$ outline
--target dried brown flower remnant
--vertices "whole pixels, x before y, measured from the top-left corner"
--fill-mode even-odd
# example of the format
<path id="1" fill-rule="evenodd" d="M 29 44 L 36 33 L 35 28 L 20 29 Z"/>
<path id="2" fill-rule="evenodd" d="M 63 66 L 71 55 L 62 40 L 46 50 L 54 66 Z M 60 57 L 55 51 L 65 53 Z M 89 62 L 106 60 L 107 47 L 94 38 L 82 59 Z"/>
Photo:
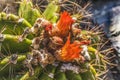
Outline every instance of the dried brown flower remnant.
<path id="1" fill-rule="evenodd" d="M 63 43 L 63 39 L 57 36 L 53 36 L 50 40 L 48 44 L 48 48 L 52 50 L 53 51 L 54 51 L 62 47 L 64 42 Z"/>

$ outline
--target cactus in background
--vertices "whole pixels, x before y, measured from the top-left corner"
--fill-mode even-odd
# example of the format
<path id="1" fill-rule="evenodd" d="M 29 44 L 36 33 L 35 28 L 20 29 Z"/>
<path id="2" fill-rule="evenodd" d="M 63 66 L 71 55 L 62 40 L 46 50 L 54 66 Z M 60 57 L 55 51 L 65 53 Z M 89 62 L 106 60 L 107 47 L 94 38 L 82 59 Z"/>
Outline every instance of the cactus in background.
<path id="1" fill-rule="evenodd" d="M 109 48 L 103 50 L 103 47 L 107 45 L 106 44 L 105 40 L 108 40 L 102 35 L 104 35 L 102 31 L 99 27 L 89 27 L 87 29 L 80 23 L 84 23 L 87 24 L 86 20 L 87 12 L 75 3 L 71 1 L 66 2 L 65 0 L 63 3 L 58 0 L 50 0 L 46 8 L 42 14 L 40 11 L 41 10 L 37 8 L 32 4 L 31 0 L 22 0 L 20 3 L 18 15 L 11 14 L 7 14 L 2 12 L 0 14 L 0 28 L 1 30 L 4 26 L 5 30 L 1 31 L 0 34 L 0 48 L 1 46 L 0 53 L 1 51 L 0 60 L 0 75 L 1 79 L 8 80 L 96 80 L 100 79 L 101 74 L 107 70 L 107 64 L 109 64 L 108 60 L 105 59 L 107 54 L 104 54 L 111 52 L 111 49 Z M 73 4 L 79 8 L 80 8 L 81 12 L 77 13 L 71 13 L 71 14 L 67 11 L 60 11 L 61 5 L 67 5 L 67 3 Z M 14 71 L 12 71 L 12 68 L 14 68 Z M 86 25 L 90 26 L 90 24 Z M 64 6 L 63 9 L 65 8 Z M 8 56 L 6 57 L 3 56 Z"/>

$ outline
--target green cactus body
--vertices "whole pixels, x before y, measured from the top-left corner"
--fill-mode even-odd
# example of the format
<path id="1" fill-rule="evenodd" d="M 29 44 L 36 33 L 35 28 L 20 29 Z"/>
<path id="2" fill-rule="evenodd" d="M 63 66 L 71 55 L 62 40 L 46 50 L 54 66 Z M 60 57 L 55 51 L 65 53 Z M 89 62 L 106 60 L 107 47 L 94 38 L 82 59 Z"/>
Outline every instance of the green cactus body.
<path id="1" fill-rule="evenodd" d="M 9 63 L 9 59 L 11 56 L 4 58 L 0 63 L 0 76 L 3 77 L 3 76 L 6 77 L 4 76 L 8 77 L 9 73 L 9 70 L 10 66 L 17 71 L 21 70 L 23 66 L 23 64 L 21 64 L 24 59 L 25 61 L 26 56 L 25 58 L 25 55 L 18 55 L 18 57 L 17 64 L 13 64 Z M 26 54 L 25 52 L 24 54 Z M 27 52 L 27 54 L 28 54 L 28 53 Z"/>
<path id="2" fill-rule="evenodd" d="M 81 75 L 79 74 L 74 73 L 71 71 L 66 71 L 66 76 L 68 80 L 82 80 Z"/>
<path id="3" fill-rule="evenodd" d="M 10 34 L 4 34 L 4 40 L 2 44 L 2 51 L 5 55 L 5 52 L 7 55 L 8 52 L 6 51 L 10 51 L 12 53 L 23 53 L 21 52 L 25 53 L 23 52 L 28 52 L 30 48 L 31 42 L 31 40 L 27 39 L 26 38 L 23 42 L 19 42 L 18 40 L 18 36 L 8 35 Z"/>
<path id="4" fill-rule="evenodd" d="M 40 66 L 39 66 L 35 68 L 35 71 L 33 76 L 29 76 L 29 72 L 28 72 L 19 79 L 22 80 L 38 80 L 38 78 L 41 73 L 43 68 Z"/>
<path id="5" fill-rule="evenodd" d="M 40 74 L 39 79 L 40 80 L 54 80 L 54 75 L 56 68 L 55 66 L 49 65 L 44 69 L 43 68 L 43 72 Z"/>
<path id="6" fill-rule="evenodd" d="M 55 23 L 57 21 L 58 17 L 56 15 L 60 10 L 60 8 L 58 4 L 57 3 L 59 2 L 55 1 L 51 1 L 44 12 L 42 13 L 44 14 L 42 14 L 44 18 L 45 18 L 53 23 Z"/>
<path id="7" fill-rule="evenodd" d="M 80 73 L 80 74 L 82 78 L 82 80 L 96 80 L 95 76 L 96 76 L 97 73 L 96 72 L 95 68 L 93 68 L 90 64 L 88 69 L 87 67 L 86 69 L 87 71 Z M 87 62 L 86 65 L 88 64 Z M 85 65 L 84 64 L 84 66 L 85 66 Z"/>
<path id="8" fill-rule="evenodd" d="M 97 80 L 93 77 L 95 76 L 90 72 L 92 71 L 88 71 L 84 73 L 82 73 L 80 74 L 82 78 L 82 80 Z"/>
<path id="9" fill-rule="evenodd" d="M 55 78 L 54 76 L 55 80 L 67 80 L 67 76 L 66 78 L 65 72 L 63 72 L 61 71 L 59 66 L 58 66 L 55 73 Z"/>
<path id="10" fill-rule="evenodd" d="M 13 34 L 18 35 L 16 34 L 21 34 L 26 27 L 32 27 L 30 23 L 24 19 L 23 18 L 19 18 L 19 17 L 13 14 L 8 14 L 1 12 L 0 15 L 0 29 L 3 29 L 1 28 L 6 27 L 6 30 L 2 33 L 9 34 Z"/>
<path id="11" fill-rule="evenodd" d="M 19 12 L 18 13 L 20 17 L 26 19 L 32 26 L 34 24 L 36 19 L 40 17 L 41 17 L 41 15 L 37 9 L 35 8 L 34 7 L 31 1 L 23 0 L 20 4 Z"/>

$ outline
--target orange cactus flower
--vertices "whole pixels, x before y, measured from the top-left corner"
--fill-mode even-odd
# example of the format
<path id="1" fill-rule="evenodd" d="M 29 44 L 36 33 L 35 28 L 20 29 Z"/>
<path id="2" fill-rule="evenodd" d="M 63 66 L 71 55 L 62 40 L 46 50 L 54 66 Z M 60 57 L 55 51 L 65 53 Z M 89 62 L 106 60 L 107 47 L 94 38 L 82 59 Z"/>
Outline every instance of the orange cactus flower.
<path id="1" fill-rule="evenodd" d="M 65 12 L 61 13 L 60 19 L 58 21 L 56 26 L 58 27 L 54 29 L 53 30 L 52 35 L 55 35 L 61 37 L 66 37 L 69 33 L 70 28 L 72 24 L 74 21 L 68 12 L 64 11 Z"/>
<path id="2" fill-rule="evenodd" d="M 58 60 L 64 61 L 65 62 L 69 62 L 74 60 L 77 59 L 81 58 L 83 60 L 84 59 L 82 55 L 79 53 L 82 51 L 82 47 L 81 49 L 80 46 L 82 44 L 79 44 L 75 42 L 74 41 L 71 45 L 70 42 L 70 34 L 67 39 L 67 41 L 63 47 L 62 48 L 60 52 L 58 52 L 57 56 Z"/>

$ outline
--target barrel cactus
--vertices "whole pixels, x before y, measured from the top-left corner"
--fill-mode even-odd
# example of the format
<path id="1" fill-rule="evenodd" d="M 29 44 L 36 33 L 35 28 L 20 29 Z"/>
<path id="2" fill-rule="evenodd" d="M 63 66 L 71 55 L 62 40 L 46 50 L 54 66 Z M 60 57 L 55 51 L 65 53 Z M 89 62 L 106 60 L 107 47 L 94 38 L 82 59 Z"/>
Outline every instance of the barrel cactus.
<path id="1" fill-rule="evenodd" d="M 47 5 L 46 9 L 43 12 L 30 1 L 32 0 L 23 0 L 19 2 L 19 4 L 18 15 L 11 14 L 7 14 L 3 12 L 0 13 L 0 30 L 1 28 L 0 37 L 0 71 L 0 76 L 2 80 L 97 80 L 101 79 L 102 75 L 106 72 L 107 68 L 107 64 L 110 64 L 107 58 L 107 54 L 111 53 L 111 48 L 108 46 L 106 46 L 107 42 L 108 42 L 103 33 L 100 27 L 92 27 L 95 26 L 88 23 L 92 23 L 87 19 L 89 14 L 82 8 L 76 3 L 72 2 L 72 0 L 67 2 L 68 1 L 61 2 L 58 0 L 50 0 Z M 78 6 L 75 8 L 79 8 L 79 12 L 69 12 L 69 10 L 66 10 L 64 6 L 61 5 L 66 5 L 67 7 L 67 3 L 71 5 L 68 7 Z"/>

